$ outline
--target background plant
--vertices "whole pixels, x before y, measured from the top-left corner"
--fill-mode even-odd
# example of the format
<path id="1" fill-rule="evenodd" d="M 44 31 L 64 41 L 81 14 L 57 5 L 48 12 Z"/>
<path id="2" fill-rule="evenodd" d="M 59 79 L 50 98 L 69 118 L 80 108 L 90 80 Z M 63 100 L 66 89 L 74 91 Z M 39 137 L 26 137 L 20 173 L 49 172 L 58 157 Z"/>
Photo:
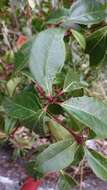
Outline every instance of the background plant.
<path id="1" fill-rule="evenodd" d="M 2 137 L 4 139 L 9 138 L 11 133 L 14 133 L 14 129 L 16 129 L 23 125 L 42 136 L 46 137 L 50 134 L 52 144 L 29 163 L 29 169 L 34 177 L 42 176 L 48 172 L 59 171 L 60 175 L 58 184 L 60 189 L 69 189 L 78 184 L 72 177 L 67 174 L 66 169 L 69 166 L 78 165 L 82 160 L 86 159 L 90 167 L 96 175 L 103 180 L 107 180 L 107 158 L 103 155 L 87 147 L 87 140 L 92 139 L 107 139 L 107 105 L 99 100 L 89 96 L 88 86 L 89 87 L 94 74 L 106 63 L 107 41 L 106 10 L 106 2 L 94 0 L 78 0 L 74 2 L 59 1 L 55 3 L 48 1 L 42 1 L 39 3 L 36 1 L 24 1 L 22 13 L 25 14 L 25 20 L 20 20 L 20 5 L 18 11 L 17 9 L 14 16 L 16 22 L 17 30 L 19 30 L 19 22 L 16 21 L 18 17 L 21 25 L 26 36 L 23 36 L 18 33 L 18 41 L 16 36 L 17 43 L 15 46 L 10 42 L 6 31 L 8 31 L 7 22 L 4 18 L 2 24 L 5 35 L 3 36 L 7 43 L 9 51 L 7 55 L 2 52 L 1 65 L 1 77 L 2 75 L 0 86 L 1 91 L 0 100 L 1 104 L 0 108 L 1 116 L 1 128 L 3 128 Z M 27 28 L 23 27 L 27 22 Z M 17 5 L 11 4 L 12 7 Z"/>

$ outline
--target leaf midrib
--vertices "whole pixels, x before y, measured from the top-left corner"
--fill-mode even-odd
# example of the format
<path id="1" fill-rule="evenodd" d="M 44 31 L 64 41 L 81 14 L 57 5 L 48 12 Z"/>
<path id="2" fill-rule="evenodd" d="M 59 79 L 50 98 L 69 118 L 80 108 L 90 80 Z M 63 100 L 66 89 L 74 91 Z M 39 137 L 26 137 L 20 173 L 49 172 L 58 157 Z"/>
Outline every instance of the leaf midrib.
<path id="1" fill-rule="evenodd" d="M 99 10 L 101 11 L 95 11 L 93 12 L 91 11 L 85 14 L 79 15 L 81 16 L 78 15 L 77 17 L 73 17 L 73 19 L 71 17 L 70 20 L 76 20 L 78 17 L 79 19 L 79 20 L 83 17 L 84 17 L 88 16 L 88 18 L 90 14 L 93 15 L 94 15 L 101 12 L 105 14 L 106 16 L 106 13 L 104 13 L 104 10 Z M 72 12 L 71 15 L 72 17 Z M 68 18 L 69 18 L 69 17 L 68 16 Z"/>
<path id="2" fill-rule="evenodd" d="M 35 109 L 35 111 L 30 109 L 30 108 L 25 107 L 21 105 L 14 102 L 14 106 L 15 105 L 25 110 L 27 110 L 33 113 L 33 114 L 37 113 Z"/>
<path id="3" fill-rule="evenodd" d="M 41 167 L 44 170 L 44 165 L 47 164 L 47 162 L 52 162 L 53 159 L 56 159 L 57 157 L 59 157 L 60 154 L 66 151 L 66 149 L 69 149 L 72 148 L 72 146 L 74 146 L 75 145 L 76 146 L 76 143 L 73 143 L 72 145 L 60 152 L 59 155 L 58 154 L 53 157 L 44 161 L 44 162 L 39 163 L 40 166 L 39 167 Z M 74 157 L 74 155 L 73 155 L 73 158 L 71 153 L 71 158 L 72 158 L 70 163 L 69 164 L 72 163 Z M 50 171 L 50 169 L 47 170 Z M 75 151 L 76 152 L 77 149 Z M 56 168 L 55 170 L 57 170 Z M 54 167 L 52 166 L 52 167 Z M 74 154 L 74 153 L 73 153 Z"/>
<path id="4" fill-rule="evenodd" d="M 69 146 L 61 151 L 57 154 L 57 152 L 55 155 L 48 159 L 44 161 L 42 160 L 43 161 L 39 163 L 39 160 L 38 162 L 39 164 L 43 164 L 47 162 L 47 161 L 51 161 L 52 159 L 56 157 L 62 153 L 67 149 L 71 148 L 73 145 L 75 148 L 76 144 L 77 143 L 74 143 L 70 145 Z"/>
<path id="5" fill-rule="evenodd" d="M 86 150 L 89 156 L 99 165 L 100 165 L 100 166 L 107 174 L 107 171 L 103 165 L 93 156 L 90 152 Z"/>
<path id="6" fill-rule="evenodd" d="M 104 39 L 106 40 L 107 31 L 105 31 L 105 32 L 97 42 L 91 49 L 89 52 L 90 54 L 94 48 Z"/>
<path id="7" fill-rule="evenodd" d="M 50 42 L 47 47 L 46 56 L 45 55 L 46 58 L 43 71 L 44 71 L 45 83 L 49 94 L 49 90 L 48 81 L 52 79 L 53 78 L 49 79 L 48 77 L 49 75 L 48 70 L 47 66 L 48 68 L 48 62 L 50 54 L 50 52 L 52 45 L 54 41 L 55 39 L 56 41 L 56 37 L 58 34 L 60 32 L 56 30 L 56 33 L 54 33 L 52 41 L 51 39 Z M 52 35 L 52 34 L 51 33 L 51 35 Z M 54 77 L 54 76 L 53 75 L 53 77 Z"/>
<path id="8" fill-rule="evenodd" d="M 68 104 L 63 104 L 63 107 L 66 109 L 67 107 L 72 109 L 68 109 L 72 112 L 73 112 L 72 108 L 73 108 L 80 112 L 80 111 L 90 115 L 90 116 L 95 118 L 95 119 L 100 121 L 101 120 L 97 117 L 95 116 L 97 115 L 92 114 L 89 112 L 85 111 L 82 109 L 77 108 L 73 106 L 72 107 L 67 105 Z M 105 125 L 106 125 L 106 122 L 102 121 Z M 65 105 L 66 107 L 66 108 L 64 107 Z M 78 118 L 77 115 L 76 118 Z M 87 126 L 89 126 L 88 124 Z M 81 122 L 82 122 L 82 121 L 81 120 Z"/>

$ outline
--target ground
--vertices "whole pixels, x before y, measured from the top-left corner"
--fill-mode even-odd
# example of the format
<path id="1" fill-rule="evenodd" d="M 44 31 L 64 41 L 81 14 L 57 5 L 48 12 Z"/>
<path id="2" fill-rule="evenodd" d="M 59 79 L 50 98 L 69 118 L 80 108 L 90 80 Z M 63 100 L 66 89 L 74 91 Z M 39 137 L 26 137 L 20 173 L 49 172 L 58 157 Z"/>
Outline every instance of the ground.
<path id="1" fill-rule="evenodd" d="M 25 161 L 22 160 L 24 159 L 17 159 L 17 161 L 13 160 L 12 159 L 11 153 L 10 150 L 5 149 L 1 149 L 0 152 L 0 190 L 20 190 L 21 185 L 23 184 L 24 178 L 25 180 L 27 176 L 25 168 Z M 92 174 L 87 177 L 87 178 L 82 184 L 84 190 L 107 190 L 107 182 L 104 182 L 96 177 Z M 56 180 L 50 179 L 50 183 L 49 180 L 49 178 L 46 182 L 45 180 L 43 187 L 44 185 L 45 188 L 41 188 L 41 190 L 46 190 L 46 185 L 47 186 L 49 186 L 49 190 L 56 190 L 55 187 L 56 187 L 55 182 L 56 184 Z M 80 188 L 77 188 L 73 190 L 80 190 Z"/>

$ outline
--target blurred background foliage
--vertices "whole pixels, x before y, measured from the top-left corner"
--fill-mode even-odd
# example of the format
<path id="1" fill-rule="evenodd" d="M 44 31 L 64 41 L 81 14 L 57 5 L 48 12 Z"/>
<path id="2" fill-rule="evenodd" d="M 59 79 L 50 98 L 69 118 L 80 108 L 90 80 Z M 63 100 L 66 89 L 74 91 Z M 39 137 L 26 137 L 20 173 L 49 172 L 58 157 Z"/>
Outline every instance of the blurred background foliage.
<path id="1" fill-rule="evenodd" d="M 28 52 L 31 47 L 33 36 L 43 30 L 49 27 L 53 27 L 53 25 L 47 22 L 50 17 L 54 17 L 50 13 L 53 12 L 64 7 L 69 9 L 74 0 L 14 0 L 1 0 L 0 3 L 0 101 L 4 95 L 11 97 L 18 93 L 22 91 L 27 91 L 28 92 L 32 90 L 32 92 L 37 93 L 32 82 L 33 78 L 30 73 L 26 65 L 29 56 Z M 66 63 L 61 74 L 58 74 L 54 82 L 56 86 L 56 83 L 60 88 L 65 78 L 65 74 L 72 75 L 74 70 L 76 71 L 75 75 L 70 80 L 76 80 L 76 84 L 73 86 L 73 90 L 68 93 L 73 96 L 83 96 L 83 88 L 86 94 L 102 99 L 106 102 L 107 96 L 106 66 L 107 60 L 107 52 L 105 52 L 104 57 L 100 62 L 98 66 L 92 64 L 90 68 L 89 60 L 89 56 L 85 53 L 79 43 L 71 35 L 70 40 L 67 35 L 64 39 L 66 46 L 67 52 L 66 59 Z M 19 154 L 21 152 L 28 150 L 33 147 L 35 143 L 37 138 L 33 132 L 29 137 L 30 130 L 32 130 L 40 134 L 41 138 L 45 132 L 46 137 L 46 142 L 49 137 L 48 128 L 43 129 L 44 120 L 41 118 L 36 127 L 32 126 L 32 123 L 26 122 L 21 123 L 17 120 L 13 120 L 5 115 L 2 106 L 0 108 L 0 134 L 1 144 L 8 141 L 12 146 L 16 148 L 15 152 Z M 105 26 L 106 20 L 105 23 L 98 24 L 91 27 L 81 26 L 77 24 L 71 25 L 84 35 L 87 40 L 91 33 Z M 105 0 L 100 0 L 101 3 L 106 5 L 107 1 Z M 31 127 L 27 131 L 25 127 L 30 127 Z M 20 136 L 19 134 L 20 132 L 25 135 Z M 66 84 L 68 79 L 70 78 L 66 78 Z M 20 126 L 20 130 L 16 131 Z M 30 141 L 33 142 L 29 144 Z"/>

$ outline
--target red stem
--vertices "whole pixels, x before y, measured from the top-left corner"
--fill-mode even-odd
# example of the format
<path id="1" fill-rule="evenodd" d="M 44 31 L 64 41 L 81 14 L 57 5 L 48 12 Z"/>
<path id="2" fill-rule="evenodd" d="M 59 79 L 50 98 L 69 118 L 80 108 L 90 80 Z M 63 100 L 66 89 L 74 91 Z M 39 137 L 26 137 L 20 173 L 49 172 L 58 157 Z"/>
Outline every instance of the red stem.
<path id="1" fill-rule="evenodd" d="M 44 90 L 37 82 L 36 84 L 36 88 L 38 92 L 40 95 L 41 96 L 44 98 L 46 98 L 46 95 Z"/>
<path id="2" fill-rule="evenodd" d="M 36 84 L 36 88 L 39 94 L 46 100 L 48 100 L 48 105 L 51 104 L 59 103 L 58 102 L 58 97 L 64 94 L 64 93 L 65 92 L 61 91 L 55 96 L 46 96 L 44 89 L 38 84 Z M 63 127 L 70 132 L 70 133 L 74 138 L 78 144 L 83 144 L 84 140 L 83 135 L 81 134 L 77 134 L 73 129 L 66 127 L 65 126 L 63 122 L 57 117 L 52 115 L 52 114 L 49 113 L 55 121 L 61 125 Z M 48 107 L 47 105 L 45 110 L 47 113 L 47 107 Z"/>
<path id="3" fill-rule="evenodd" d="M 47 103 L 50 104 L 54 104 L 58 102 L 59 95 L 60 96 L 61 96 L 65 93 L 62 91 L 61 91 L 55 96 L 53 96 L 49 95 L 51 96 L 46 96 L 44 89 L 37 83 L 36 84 L 36 88 L 41 97 L 42 97 L 49 102 Z"/>
<path id="4" fill-rule="evenodd" d="M 47 113 L 47 108 L 49 104 L 54 104 L 58 102 L 58 99 L 60 95 L 61 97 L 64 93 L 65 92 L 61 91 L 55 96 L 46 96 L 44 89 L 38 84 L 36 84 L 36 88 L 39 94 L 46 100 L 48 100 L 48 103 L 46 107 L 45 106 L 45 110 Z M 56 117 L 49 113 L 55 121 L 61 125 L 63 127 L 70 132 L 70 133 L 74 138 L 78 144 L 83 144 L 84 140 L 84 139 L 83 135 L 79 134 L 76 133 L 73 129 L 65 127 L 64 123 L 57 117 Z"/>

